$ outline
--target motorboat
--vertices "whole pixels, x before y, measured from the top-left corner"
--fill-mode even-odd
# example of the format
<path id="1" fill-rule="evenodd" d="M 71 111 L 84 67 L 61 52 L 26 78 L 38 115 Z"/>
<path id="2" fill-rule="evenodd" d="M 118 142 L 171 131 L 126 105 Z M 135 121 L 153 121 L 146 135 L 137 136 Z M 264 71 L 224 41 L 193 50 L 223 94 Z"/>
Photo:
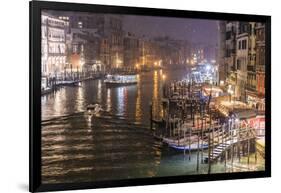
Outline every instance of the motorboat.
<path id="1" fill-rule="evenodd" d="M 102 110 L 103 112 L 103 110 L 100 104 L 91 104 L 87 106 L 87 113 L 91 115 L 97 114 L 101 112 Z"/>
<path id="2" fill-rule="evenodd" d="M 107 85 L 105 86 L 123 86 L 137 84 L 138 80 L 137 82 L 137 74 L 118 74 L 114 75 L 109 74 L 108 76 L 107 74 L 105 81 L 104 79 L 104 83 Z"/>
<path id="3" fill-rule="evenodd" d="M 82 83 L 80 82 L 75 82 L 74 85 L 75 86 L 81 87 L 82 85 Z"/>

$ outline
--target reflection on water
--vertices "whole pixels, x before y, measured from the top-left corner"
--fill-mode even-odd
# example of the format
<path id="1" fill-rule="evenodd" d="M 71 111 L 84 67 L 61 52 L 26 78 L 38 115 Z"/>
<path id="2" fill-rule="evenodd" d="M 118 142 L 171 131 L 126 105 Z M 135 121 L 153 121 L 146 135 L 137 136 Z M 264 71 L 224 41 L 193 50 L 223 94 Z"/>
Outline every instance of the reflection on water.
<path id="1" fill-rule="evenodd" d="M 77 90 L 77 103 L 76 101 L 77 106 L 77 108 L 76 106 L 78 112 L 80 112 L 84 110 L 84 95 L 83 91 L 84 92 L 82 88 L 80 86 Z"/>
<path id="2" fill-rule="evenodd" d="M 97 85 L 98 83 L 97 88 L 97 101 L 100 103 L 102 100 L 102 81 L 101 80 L 97 80 Z"/>
<path id="3" fill-rule="evenodd" d="M 111 100 L 111 89 L 107 89 L 107 92 L 106 97 L 107 95 L 106 100 L 106 111 L 109 112 L 111 111 L 111 105 L 112 107 Z"/>
<path id="4" fill-rule="evenodd" d="M 160 162 L 160 155 L 161 143 L 155 141 L 150 132 L 146 127 L 137 124 L 129 123 L 125 120 L 115 116 L 112 116 L 106 113 L 100 117 L 88 116 L 83 113 L 78 113 L 70 116 L 67 116 L 48 121 L 43 121 L 42 142 L 42 148 L 43 152 L 42 159 L 42 178 L 44 183 L 74 182 L 89 181 L 112 179 L 125 179 L 130 178 L 155 176 Z"/>
<path id="5" fill-rule="evenodd" d="M 125 96 L 126 87 L 120 87 L 118 88 L 117 89 L 117 114 L 120 115 L 125 115 L 125 98 L 124 94 Z"/>
<path id="6" fill-rule="evenodd" d="M 154 139 L 152 133 L 149 129 L 149 102 L 153 103 L 152 109 L 155 114 L 161 115 L 161 98 L 162 74 L 165 72 L 155 71 L 138 75 L 139 83 L 135 85 L 123 87 L 107 88 L 102 80 L 95 80 L 83 82 L 81 87 L 65 87 L 61 89 L 54 94 L 47 95 L 42 97 L 42 177 L 43 183 L 78 182 L 145 177 L 191 174 L 196 172 L 195 161 L 193 157 L 191 162 L 185 160 L 182 154 L 176 154 L 167 148 L 163 148 L 162 143 Z M 84 113 L 87 105 L 95 103 L 99 103 L 105 111 L 98 116 L 90 116 Z M 179 79 L 186 75 L 183 70 L 166 73 L 168 82 L 176 78 Z"/>
<path id="7" fill-rule="evenodd" d="M 161 96 L 162 91 L 160 90 L 162 85 L 162 79 L 161 75 L 158 71 L 154 71 L 153 82 L 153 88 L 152 105 L 153 115 L 157 117 L 153 117 L 157 119 L 158 119 L 163 116 L 162 115 L 163 112 L 161 102 Z"/>
<path id="8" fill-rule="evenodd" d="M 137 96 L 136 100 L 135 115 L 135 120 L 136 122 L 140 122 L 141 120 L 142 115 L 141 104 L 141 85 L 138 85 L 137 88 Z M 137 78 L 138 82 L 141 82 L 140 76 L 138 74 Z"/>
<path id="9" fill-rule="evenodd" d="M 46 120 L 64 115 L 69 115 L 75 112 L 83 112 L 89 104 L 99 103 L 106 111 L 114 115 L 124 116 L 124 118 L 140 123 L 148 125 L 149 115 L 149 103 L 153 103 L 153 112 L 157 112 L 161 113 L 161 97 L 162 77 L 161 79 L 162 70 L 151 72 L 138 75 L 139 84 L 130 86 L 107 88 L 102 80 L 95 80 L 83 82 L 81 87 L 64 87 L 62 88 L 54 94 L 50 94 L 42 97 L 42 120 Z M 178 71 L 171 75 L 170 74 L 171 80 L 175 77 L 180 78 L 186 74 L 182 71 Z"/>

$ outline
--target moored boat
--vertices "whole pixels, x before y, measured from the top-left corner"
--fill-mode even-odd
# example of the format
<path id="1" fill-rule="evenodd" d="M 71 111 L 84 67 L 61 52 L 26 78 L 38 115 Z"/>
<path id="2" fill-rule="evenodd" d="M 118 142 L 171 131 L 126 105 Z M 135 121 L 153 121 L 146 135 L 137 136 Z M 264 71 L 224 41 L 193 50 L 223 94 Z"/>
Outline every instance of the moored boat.
<path id="1" fill-rule="evenodd" d="M 175 139 L 177 138 L 163 138 L 163 142 L 167 144 L 170 147 L 176 150 L 197 150 L 198 148 L 200 149 L 204 149 L 208 148 L 208 144 L 207 142 L 200 139 L 198 144 L 198 136 L 194 135 L 193 136 L 185 138 Z"/>
<path id="2" fill-rule="evenodd" d="M 198 143 L 192 143 L 192 145 L 191 143 L 189 147 L 189 144 L 175 145 L 177 144 L 168 144 L 169 146 L 170 147 L 176 150 L 188 150 L 190 149 L 191 151 L 196 150 L 198 149 Z M 206 143 L 201 144 L 199 141 L 199 149 L 207 149 L 208 148 L 208 144 Z"/>
<path id="3" fill-rule="evenodd" d="M 82 85 L 82 83 L 80 82 L 75 82 L 74 85 L 75 86 L 81 87 Z"/>

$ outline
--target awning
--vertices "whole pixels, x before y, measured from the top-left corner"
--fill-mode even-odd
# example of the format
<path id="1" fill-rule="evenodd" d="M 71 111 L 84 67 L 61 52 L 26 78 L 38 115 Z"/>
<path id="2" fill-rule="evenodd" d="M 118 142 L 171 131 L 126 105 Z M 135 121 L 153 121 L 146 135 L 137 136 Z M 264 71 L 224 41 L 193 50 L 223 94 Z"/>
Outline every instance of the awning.
<path id="1" fill-rule="evenodd" d="M 235 117 L 239 119 L 246 119 L 253 118 L 257 116 L 257 112 L 256 110 L 248 109 L 242 109 L 240 110 L 235 110 L 232 112 Z"/>

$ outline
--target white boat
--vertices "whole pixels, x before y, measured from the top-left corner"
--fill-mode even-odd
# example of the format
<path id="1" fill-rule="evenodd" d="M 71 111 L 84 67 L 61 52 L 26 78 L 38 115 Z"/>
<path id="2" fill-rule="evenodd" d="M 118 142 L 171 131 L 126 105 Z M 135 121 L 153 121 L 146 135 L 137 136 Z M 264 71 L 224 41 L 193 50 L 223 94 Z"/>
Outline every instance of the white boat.
<path id="1" fill-rule="evenodd" d="M 135 74 L 121 74 L 123 75 L 119 74 L 121 75 L 107 75 L 105 81 L 104 79 L 104 83 L 108 86 L 119 86 L 128 85 L 137 84 L 137 75 Z"/>
<path id="2" fill-rule="evenodd" d="M 198 149 L 198 142 L 196 143 L 191 143 L 189 147 L 189 144 L 168 144 L 170 147 L 176 150 L 188 150 L 190 149 L 191 151 L 196 150 Z M 208 148 L 208 144 L 204 142 L 203 143 L 202 145 L 201 141 L 199 141 L 199 149 L 207 149 Z"/>
<path id="3" fill-rule="evenodd" d="M 87 113 L 91 115 L 96 114 L 97 114 L 101 111 L 103 111 L 102 107 L 100 106 L 102 105 L 96 104 L 91 104 L 87 106 Z"/>
<path id="4" fill-rule="evenodd" d="M 81 87 L 82 85 L 82 83 L 80 82 L 75 82 L 74 85 L 75 86 Z"/>
<path id="5" fill-rule="evenodd" d="M 164 142 L 168 144 L 177 144 L 181 143 L 180 144 L 188 142 L 190 140 L 192 142 L 196 142 L 198 139 L 198 137 L 194 135 L 190 137 L 177 139 L 176 137 L 172 138 L 168 138 L 164 137 L 163 139 L 163 143 Z"/>
<path id="6" fill-rule="evenodd" d="M 178 138 L 163 138 L 163 142 L 167 144 L 168 144 L 168 146 L 174 149 L 179 150 L 197 150 L 198 148 L 198 136 L 194 135 L 193 136 L 184 138 L 176 139 Z M 200 138 L 199 140 L 199 149 L 204 149 L 208 148 L 208 146 L 207 142 L 203 141 Z"/>
<path id="7" fill-rule="evenodd" d="M 41 95 L 47 94 L 51 92 L 52 90 L 52 88 L 50 87 L 45 87 L 41 89 Z"/>

